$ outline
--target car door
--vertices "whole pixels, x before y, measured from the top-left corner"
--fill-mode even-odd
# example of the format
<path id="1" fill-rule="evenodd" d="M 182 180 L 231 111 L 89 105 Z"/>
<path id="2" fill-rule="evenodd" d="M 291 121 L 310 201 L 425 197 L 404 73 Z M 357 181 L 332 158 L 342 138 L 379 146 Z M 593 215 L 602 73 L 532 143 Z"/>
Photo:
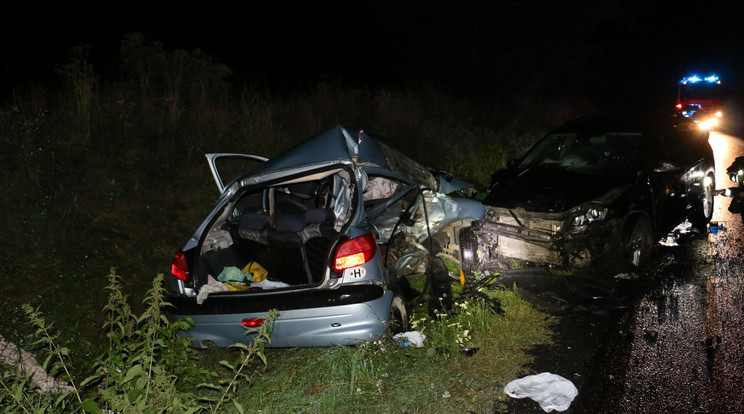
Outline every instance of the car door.
<path id="1" fill-rule="evenodd" d="M 226 184 L 230 182 L 239 176 L 253 169 L 268 160 L 268 158 L 254 155 L 231 153 L 210 153 L 205 155 L 208 161 L 211 172 L 221 194 L 224 189 Z"/>

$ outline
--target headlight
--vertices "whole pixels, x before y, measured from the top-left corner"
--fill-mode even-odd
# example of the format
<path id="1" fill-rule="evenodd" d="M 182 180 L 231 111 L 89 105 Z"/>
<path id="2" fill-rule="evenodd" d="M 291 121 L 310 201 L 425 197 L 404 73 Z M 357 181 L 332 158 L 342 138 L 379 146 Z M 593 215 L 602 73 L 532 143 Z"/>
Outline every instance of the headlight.
<path id="1" fill-rule="evenodd" d="M 571 222 L 572 226 L 577 227 L 585 225 L 592 222 L 601 221 L 607 218 L 608 210 L 606 207 L 597 206 L 595 207 L 590 207 L 584 210 L 574 217 Z"/>
<path id="2" fill-rule="evenodd" d="M 736 174 L 730 174 L 730 177 L 731 181 L 735 182 L 740 183 L 744 180 L 744 170 L 738 170 Z"/>
<path id="3" fill-rule="evenodd" d="M 710 118 L 703 121 L 698 124 L 698 125 L 700 129 L 710 130 L 711 129 L 717 126 L 719 122 L 717 118 Z"/>

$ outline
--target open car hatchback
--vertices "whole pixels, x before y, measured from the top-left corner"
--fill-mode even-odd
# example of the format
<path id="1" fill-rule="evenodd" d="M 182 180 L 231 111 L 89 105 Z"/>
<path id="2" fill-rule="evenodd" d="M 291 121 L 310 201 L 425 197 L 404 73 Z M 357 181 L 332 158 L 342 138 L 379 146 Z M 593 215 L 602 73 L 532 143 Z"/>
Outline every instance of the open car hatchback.
<path id="1" fill-rule="evenodd" d="M 272 326 L 271 347 L 348 345 L 378 339 L 394 321 L 399 330 L 406 329 L 408 320 L 404 293 L 397 286 L 400 280 L 422 271 L 420 264 L 432 263 L 426 259 L 447 248 L 454 226 L 483 218 L 486 209 L 480 202 L 464 197 L 452 197 L 437 191 L 446 187 L 449 193 L 462 189 L 451 180 L 442 186 L 429 170 L 388 146 L 372 140 L 366 133 L 337 126 L 305 141 L 272 159 L 238 154 L 207 154 L 209 164 L 221 193 L 214 208 L 174 258 L 172 266 L 172 316 L 177 319 L 191 317 L 196 325 L 186 335 L 192 336 L 195 348 L 213 345 L 224 347 L 251 340 L 251 330 L 264 324 L 270 309 L 280 311 Z M 217 164 L 228 159 L 246 159 L 258 165 L 225 184 Z M 439 250 L 423 249 L 424 242 L 435 239 Z"/>

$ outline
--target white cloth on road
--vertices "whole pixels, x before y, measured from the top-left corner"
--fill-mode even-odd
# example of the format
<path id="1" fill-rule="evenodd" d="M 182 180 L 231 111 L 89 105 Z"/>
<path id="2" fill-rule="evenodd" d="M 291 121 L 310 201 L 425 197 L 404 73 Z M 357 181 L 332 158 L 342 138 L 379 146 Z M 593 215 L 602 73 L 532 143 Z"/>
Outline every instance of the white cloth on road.
<path id="1" fill-rule="evenodd" d="M 567 410 L 573 400 L 578 394 L 578 390 L 571 381 L 552 373 L 545 372 L 535 375 L 533 375 L 512 381 L 505 386 L 504 392 L 514 398 L 523 398 L 528 397 L 539 403 L 540 407 L 546 412 L 550 412 L 554 410 L 561 411 Z"/>

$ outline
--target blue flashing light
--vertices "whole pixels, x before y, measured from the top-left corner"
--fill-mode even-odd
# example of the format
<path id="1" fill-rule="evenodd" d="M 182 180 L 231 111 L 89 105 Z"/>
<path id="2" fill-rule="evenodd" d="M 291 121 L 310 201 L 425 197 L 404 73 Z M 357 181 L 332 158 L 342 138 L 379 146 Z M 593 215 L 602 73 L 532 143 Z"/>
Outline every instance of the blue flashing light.
<path id="1" fill-rule="evenodd" d="M 696 83 L 704 81 L 708 83 L 720 83 L 718 76 L 714 75 L 710 75 L 703 78 L 697 75 L 692 75 L 688 77 L 684 77 L 680 82 L 681 84 Z"/>

